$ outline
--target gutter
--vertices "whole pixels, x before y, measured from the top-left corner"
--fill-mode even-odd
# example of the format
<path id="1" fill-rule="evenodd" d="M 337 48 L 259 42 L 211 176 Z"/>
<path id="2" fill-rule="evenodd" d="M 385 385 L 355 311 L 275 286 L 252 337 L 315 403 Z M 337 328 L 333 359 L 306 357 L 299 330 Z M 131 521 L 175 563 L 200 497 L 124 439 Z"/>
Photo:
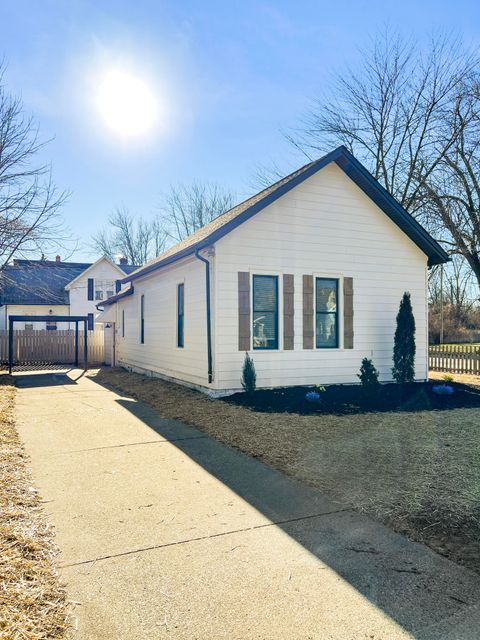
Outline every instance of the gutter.
<path id="1" fill-rule="evenodd" d="M 199 249 L 195 249 L 195 257 L 205 264 L 205 276 L 206 298 L 206 313 L 207 335 L 207 349 L 208 371 L 208 384 L 212 383 L 213 379 L 212 350 L 211 314 L 211 296 L 210 273 L 210 261 L 199 254 Z"/>

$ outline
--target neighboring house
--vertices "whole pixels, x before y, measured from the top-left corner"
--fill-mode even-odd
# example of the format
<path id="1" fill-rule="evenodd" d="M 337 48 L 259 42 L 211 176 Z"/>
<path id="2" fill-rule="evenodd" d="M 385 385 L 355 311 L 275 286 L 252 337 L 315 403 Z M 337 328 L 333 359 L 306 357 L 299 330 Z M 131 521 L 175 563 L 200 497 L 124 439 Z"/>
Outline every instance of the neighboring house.
<path id="1" fill-rule="evenodd" d="M 8 318 L 13 315 L 27 315 L 31 316 L 50 315 L 83 315 L 89 317 L 89 325 L 93 330 L 98 312 L 96 305 L 98 301 L 112 296 L 120 287 L 120 280 L 137 268 L 123 263 L 118 265 L 103 257 L 93 263 L 82 263 L 62 262 L 58 255 L 55 261 L 39 260 L 14 260 L 13 265 L 7 265 L 0 273 L 0 330 L 8 329 Z M 57 323 L 53 320 L 47 323 L 15 323 L 15 329 L 39 330 L 44 329 L 52 330 L 74 328 L 74 324 L 64 323 Z M 97 325 L 99 329 L 104 325 Z"/>
<path id="2" fill-rule="evenodd" d="M 427 233 L 343 146 L 307 165 L 229 211 L 122 280 L 130 286 L 105 302 L 102 321 L 115 323 L 115 363 L 129 369 L 172 379 L 217 394 L 240 389 L 241 368 L 246 350 L 253 356 L 259 387 L 340 383 L 356 383 L 362 357 L 372 358 L 383 381 L 391 380 L 393 341 L 399 304 L 404 291 L 410 291 L 416 322 L 416 379 L 427 379 L 427 273 L 430 266 L 448 261 L 448 256 L 438 243 Z"/>

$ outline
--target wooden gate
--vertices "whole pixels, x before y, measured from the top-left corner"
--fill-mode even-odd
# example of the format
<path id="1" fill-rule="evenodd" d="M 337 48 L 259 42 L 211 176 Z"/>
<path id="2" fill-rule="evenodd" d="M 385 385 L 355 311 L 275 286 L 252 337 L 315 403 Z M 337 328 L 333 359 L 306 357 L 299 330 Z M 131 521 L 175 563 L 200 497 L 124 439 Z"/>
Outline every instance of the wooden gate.
<path id="1" fill-rule="evenodd" d="M 58 330 L 54 331 L 40 330 L 19 330 L 13 332 L 13 366 L 20 366 L 36 367 L 52 365 L 75 365 L 75 330 Z M 87 361 L 89 366 L 99 366 L 104 364 L 104 331 L 87 331 Z M 0 361 L 3 367 L 8 366 L 8 331 L 0 331 Z M 80 364 L 82 364 L 82 357 L 84 353 L 84 339 L 83 332 L 80 332 L 78 339 L 78 349 L 80 356 Z"/>

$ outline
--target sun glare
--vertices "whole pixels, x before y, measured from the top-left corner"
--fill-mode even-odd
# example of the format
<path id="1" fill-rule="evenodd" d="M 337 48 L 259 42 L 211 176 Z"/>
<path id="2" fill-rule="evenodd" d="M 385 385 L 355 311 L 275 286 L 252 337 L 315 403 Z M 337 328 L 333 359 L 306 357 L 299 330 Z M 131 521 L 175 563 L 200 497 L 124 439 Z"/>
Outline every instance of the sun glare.
<path id="1" fill-rule="evenodd" d="M 98 88 L 97 103 L 99 111 L 108 127 L 121 136 L 130 137 L 140 136 L 149 132 L 154 126 L 157 116 L 157 102 L 153 92 L 141 79 L 129 73 L 118 70 L 111 70 L 102 77 Z"/>

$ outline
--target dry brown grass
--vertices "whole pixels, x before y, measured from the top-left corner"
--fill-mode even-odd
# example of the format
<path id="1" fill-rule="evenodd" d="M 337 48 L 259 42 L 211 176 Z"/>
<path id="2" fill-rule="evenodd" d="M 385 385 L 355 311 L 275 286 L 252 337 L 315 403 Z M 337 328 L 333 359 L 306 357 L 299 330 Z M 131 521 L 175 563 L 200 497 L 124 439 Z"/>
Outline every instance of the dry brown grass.
<path id="1" fill-rule="evenodd" d="M 65 592 L 59 583 L 54 563 L 56 551 L 53 541 L 53 532 L 45 520 L 38 493 L 33 487 L 28 468 L 28 459 L 19 438 L 14 422 L 15 389 L 12 378 L 6 375 L 0 375 L 0 639 L 5 640 L 40 640 L 65 638 L 67 626 L 67 608 Z"/>
<path id="2" fill-rule="evenodd" d="M 477 387 L 480 387 L 480 376 L 469 374 L 452 374 L 444 372 L 431 371 L 429 374 L 429 379 L 434 380 L 439 380 L 443 381 L 445 376 L 452 377 L 454 382 Z"/>
<path id="3" fill-rule="evenodd" d="M 111 386 L 130 396 L 147 402 L 165 418 L 174 419 L 193 425 L 211 436 L 319 489 L 327 495 L 375 518 L 463 564 L 480 572 L 480 410 L 468 408 L 434 411 L 375 413 L 356 415 L 300 415 L 284 413 L 264 413 L 209 398 L 198 392 L 154 378 L 148 378 L 119 369 L 113 370 L 105 369 L 91 375 L 99 382 Z"/>

